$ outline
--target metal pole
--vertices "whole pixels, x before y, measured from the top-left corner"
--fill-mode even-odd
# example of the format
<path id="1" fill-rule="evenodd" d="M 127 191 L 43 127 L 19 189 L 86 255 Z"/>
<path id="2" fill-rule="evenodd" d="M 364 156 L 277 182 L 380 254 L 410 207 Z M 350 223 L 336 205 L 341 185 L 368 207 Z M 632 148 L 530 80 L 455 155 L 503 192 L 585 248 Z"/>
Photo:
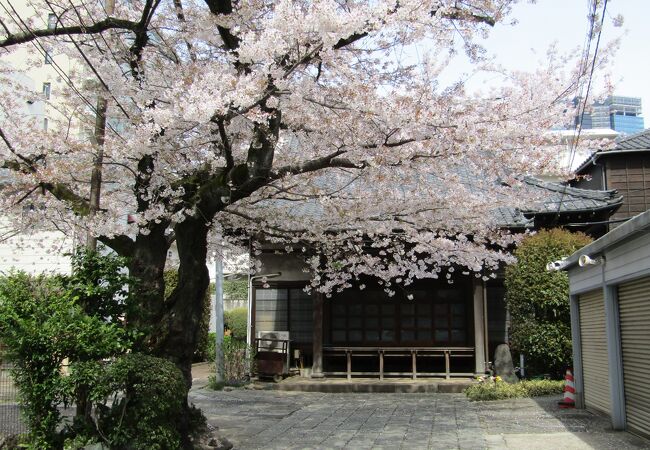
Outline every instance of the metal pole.
<path id="1" fill-rule="evenodd" d="M 224 362 L 223 341 L 224 337 L 223 298 L 223 268 L 221 251 L 221 247 L 219 246 L 215 255 L 215 316 L 216 353 L 215 358 L 216 373 L 215 374 L 216 382 L 220 383 L 224 381 Z M 217 239 L 220 240 L 220 235 Z"/>
<path id="2" fill-rule="evenodd" d="M 248 351 L 249 351 L 248 347 L 252 346 L 253 339 L 252 334 L 252 286 L 253 278 L 249 272 L 248 276 L 247 289 L 247 335 L 246 339 L 247 347 L 247 358 L 248 356 Z"/>

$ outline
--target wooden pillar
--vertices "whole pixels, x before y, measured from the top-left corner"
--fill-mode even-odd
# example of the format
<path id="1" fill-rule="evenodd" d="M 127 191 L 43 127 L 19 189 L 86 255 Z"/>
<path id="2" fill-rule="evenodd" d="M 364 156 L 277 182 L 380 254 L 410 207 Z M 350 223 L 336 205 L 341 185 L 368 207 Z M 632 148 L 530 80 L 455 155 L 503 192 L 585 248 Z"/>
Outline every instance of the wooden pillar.
<path id="1" fill-rule="evenodd" d="M 352 370 L 351 361 L 351 351 L 349 350 L 346 351 L 347 371 L 347 379 L 350 380 L 351 380 L 352 376 L 351 374 Z"/>
<path id="2" fill-rule="evenodd" d="M 417 368 L 416 363 L 417 355 L 417 351 L 412 350 L 411 352 L 412 364 L 412 378 L 414 381 L 417 377 Z"/>
<path id="3" fill-rule="evenodd" d="M 313 305 L 313 353 L 312 378 L 323 378 L 323 373 L 323 307 L 324 301 L 322 293 L 316 293 Z"/>
<path id="4" fill-rule="evenodd" d="M 450 378 L 450 352 L 447 348 L 445 351 L 444 349 L 445 365 L 445 379 L 449 380 Z"/>
<path id="5" fill-rule="evenodd" d="M 484 295 L 483 282 L 479 279 L 473 278 L 473 296 L 474 336 L 475 358 L 475 374 L 485 374 L 485 338 L 484 301 L 483 297 Z"/>

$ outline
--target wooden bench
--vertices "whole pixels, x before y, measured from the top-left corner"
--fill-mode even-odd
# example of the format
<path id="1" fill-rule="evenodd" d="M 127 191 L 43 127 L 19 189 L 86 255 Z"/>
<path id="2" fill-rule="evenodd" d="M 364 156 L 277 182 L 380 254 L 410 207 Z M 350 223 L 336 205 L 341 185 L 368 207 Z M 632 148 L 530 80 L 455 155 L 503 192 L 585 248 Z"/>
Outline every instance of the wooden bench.
<path id="1" fill-rule="evenodd" d="M 415 380 L 418 375 L 425 376 L 444 376 L 447 380 L 454 376 L 470 376 L 474 373 L 451 373 L 450 361 L 452 357 L 460 357 L 465 358 L 474 356 L 474 347 L 323 347 L 323 352 L 336 355 L 344 355 L 346 358 L 347 368 L 347 372 L 330 372 L 329 375 L 346 375 L 349 381 L 352 377 L 352 356 L 358 357 L 379 356 L 379 368 L 378 372 L 354 372 L 358 375 L 379 375 L 380 380 L 384 380 L 384 375 L 409 375 Z M 445 373 L 423 372 L 417 373 L 417 356 L 426 357 L 443 357 L 445 361 Z M 407 357 L 410 356 L 412 369 L 411 372 L 384 372 L 384 357 Z"/>

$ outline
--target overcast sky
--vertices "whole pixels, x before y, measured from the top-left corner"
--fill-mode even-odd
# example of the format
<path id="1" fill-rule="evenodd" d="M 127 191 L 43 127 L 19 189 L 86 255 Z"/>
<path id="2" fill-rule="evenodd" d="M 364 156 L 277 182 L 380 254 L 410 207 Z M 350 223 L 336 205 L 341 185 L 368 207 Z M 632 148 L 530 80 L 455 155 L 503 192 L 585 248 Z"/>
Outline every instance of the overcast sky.
<path id="1" fill-rule="evenodd" d="M 495 27 L 485 45 L 488 51 L 496 56 L 496 60 L 506 67 L 512 69 L 533 69 L 544 55 L 548 46 L 557 41 L 559 49 L 568 51 L 575 48 L 582 48 L 588 31 L 587 14 L 589 10 L 589 0 L 538 0 L 537 4 L 522 3 L 513 8 L 512 18 L 516 18 L 519 22 L 516 26 L 500 25 Z M 601 45 L 622 36 L 620 47 L 615 57 L 611 71 L 611 80 L 615 85 L 615 94 L 642 98 L 646 128 L 650 128 L 650 0 L 609 0 L 607 4 L 607 12 L 601 38 Z M 624 17 L 623 27 L 613 27 L 612 18 L 620 14 Z"/>

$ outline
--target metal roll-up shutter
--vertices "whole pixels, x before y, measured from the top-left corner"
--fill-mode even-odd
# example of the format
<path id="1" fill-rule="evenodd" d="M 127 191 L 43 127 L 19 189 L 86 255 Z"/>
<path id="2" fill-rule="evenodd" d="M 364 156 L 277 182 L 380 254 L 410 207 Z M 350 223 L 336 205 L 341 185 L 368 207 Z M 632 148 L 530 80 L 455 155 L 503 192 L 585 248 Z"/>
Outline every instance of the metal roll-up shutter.
<path id="1" fill-rule="evenodd" d="M 586 407 L 598 410 L 607 414 L 611 414 L 606 331 L 604 300 L 601 288 L 579 296 L 580 326 L 582 358 L 584 401 Z"/>
<path id="2" fill-rule="evenodd" d="M 618 294 L 621 337 L 626 415 L 627 426 L 629 430 L 650 437 L 650 386 L 646 380 L 650 371 L 650 277 L 640 279 L 619 285 Z"/>

